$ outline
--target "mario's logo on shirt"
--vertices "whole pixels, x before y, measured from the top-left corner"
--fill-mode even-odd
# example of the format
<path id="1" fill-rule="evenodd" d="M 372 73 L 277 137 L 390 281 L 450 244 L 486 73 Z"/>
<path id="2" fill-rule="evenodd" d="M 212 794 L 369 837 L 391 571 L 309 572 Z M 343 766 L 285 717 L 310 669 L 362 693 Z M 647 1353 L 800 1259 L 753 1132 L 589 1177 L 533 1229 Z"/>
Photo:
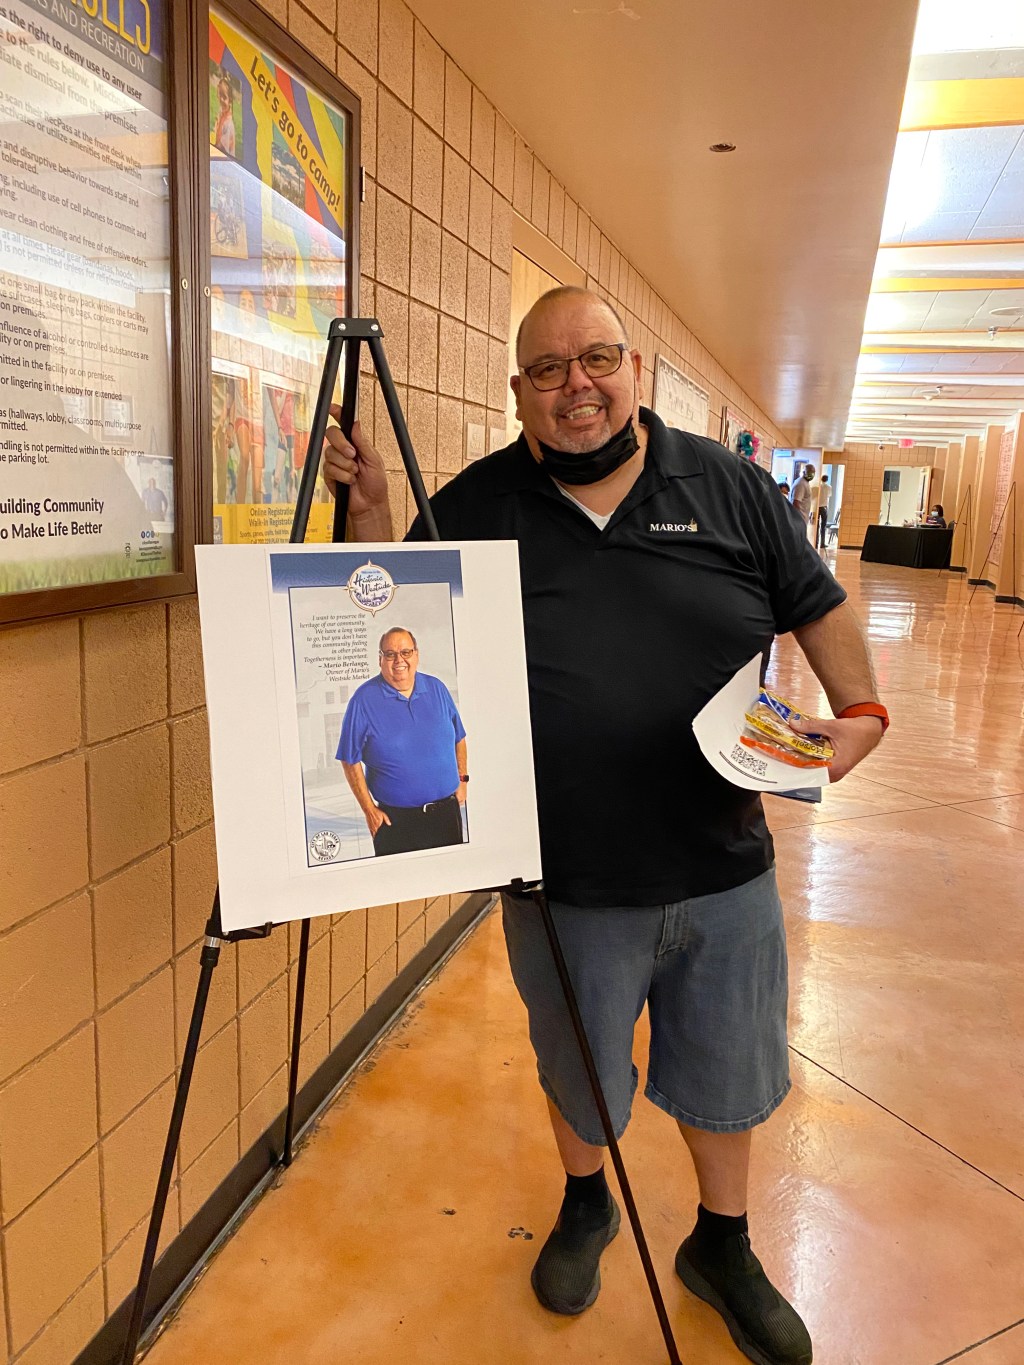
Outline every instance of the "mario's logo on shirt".
<path id="1" fill-rule="evenodd" d="M 366 565 L 360 567 L 354 571 L 348 580 L 346 589 L 352 601 L 357 607 L 374 615 L 389 605 L 395 596 L 395 584 L 387 570 L 368 561 Z"/>
<path id="2" fill-rule="evenodd" d="M 686 523 L 681 523 L 658 522 L 649 524 L 649 532 L 653 534 L 680 533 L 697 533 L 699 528 L 696 519 L 692 519 Z"/>

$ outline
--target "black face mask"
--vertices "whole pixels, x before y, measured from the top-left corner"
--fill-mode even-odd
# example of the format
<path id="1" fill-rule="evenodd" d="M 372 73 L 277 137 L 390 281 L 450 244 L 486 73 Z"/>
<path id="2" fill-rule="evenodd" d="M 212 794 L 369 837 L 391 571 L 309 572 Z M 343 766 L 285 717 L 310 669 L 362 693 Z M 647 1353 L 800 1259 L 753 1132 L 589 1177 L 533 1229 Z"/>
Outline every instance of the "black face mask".
<path id="1" fill-rule="evenodd" d="M 640 447 L 630 416 L 623 428 L 597 449 L 579 455 L 557 450 L 538 440 L 542 467 L 558 482 L 569 485 L 589 485 L 607 477 L 634 455 Z"/>

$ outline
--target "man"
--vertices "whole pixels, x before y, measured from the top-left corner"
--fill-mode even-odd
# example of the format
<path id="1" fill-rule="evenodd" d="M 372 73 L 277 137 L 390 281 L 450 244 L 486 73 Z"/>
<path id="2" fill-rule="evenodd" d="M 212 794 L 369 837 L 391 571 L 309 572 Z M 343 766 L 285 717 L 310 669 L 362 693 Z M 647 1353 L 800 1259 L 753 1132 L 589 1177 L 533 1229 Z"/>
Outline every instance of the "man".
<path id="1" fill-rule="evenodd" d="M 773 849 L 758 796 L 720 779 L 699 753 L 690 722 L 707 700 L 778 633 L 793 631 L 838 716 L 805 726 L 828 736 L 836 751 L 831 777 L 838 781 L 880 741 L 884 723 L 861 630 L 836 583 L 766 472 L 706 439 L 668 428 L 639 402 L 642 364 L 614 310 L 591 292 L 563 287 L 543 296 L 526 316 L 517 339 L 518 372 L 511 380 L 524 433 L 515 445 L 474 463 L 431 499 L 443 539 L 518 538 L 545 883 L 617 1133 L 627 1126 L 636 1075 L 630 1058 L 635 1020 L 649 1003 L 652 1035 L 647 1097 L 675 1119 L 695 1164 L 701 1199 L 694 1230 L 678 1249 L 675 1268 L 686 1285 L 723 1315 L 739 1348 L 760 1365 L 807 1365 L 812 1347 L 801 1318 L 770 1283 L 749 1245 L 746 1215 L 750 1136 L 788 1094 L 785 939 L 774 876 Z M 600 1254 L 619 1228 L 619 1212 L 605 1182 L 601 1130 L 539 920 L 531 901 L 504 897 L 504 923 L 513 975 L 523 998 L 567 1188 L 558 1219 L 536 1262 L 531 1281 L 541 1303 L 556 1313 L 579 1314 L 598 1296 Z M 354 448 L 333 429 L 325 461 L 326 477 L 349 484 L 353 535 L 370 540 L 387 533 L 386 483 L 380 459 L 356 431 Z"/>
<path id="2" fill-rule="evenodd" d="M 807 465 L 794 485 L 791 496 L 791 502 L 801 515 L 805 525 L 809 524 L 813 502 L 812 483 L 816 472 L 813 466 Z"/>
<path id="3" fill-rule="evenodd" d="M 819 550 L 826 548 L 827 538 L 827 529 L 830 521 L 832 489 L 828 474 L 823 473 L 820 481 L 819 498 L 817 516 L 817 526 L 816 545 Z"/>
<path id="4" fill-rule="evenodd" d="M 154 521 L 162 522 L 166 516 L 168 505 L 166 496 L 157 486 L 155 479 L 151 477 L 146 488 L 142 491 L 142 498 L 146 510 Z"/>
<path id="5" fill-rule="evenodd" d="M 380 674 L 358 687 L 346 707 L 337 753 L 348 783 L 364 815 L 378 856 L 463 843 L 462 812 L 468 781 L 466 732 L 447 686 L 439 679 L 418 670 L 419 650 L 413 634 L 396 626 L 382 635 L 379 646 Z"/>

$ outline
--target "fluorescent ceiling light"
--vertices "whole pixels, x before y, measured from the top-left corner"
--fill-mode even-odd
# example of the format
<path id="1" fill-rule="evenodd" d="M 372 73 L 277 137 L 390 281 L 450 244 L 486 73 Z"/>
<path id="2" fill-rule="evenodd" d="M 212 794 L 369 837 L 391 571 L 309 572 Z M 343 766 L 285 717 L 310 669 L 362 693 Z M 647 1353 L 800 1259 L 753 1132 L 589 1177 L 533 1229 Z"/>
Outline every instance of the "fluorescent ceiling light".
<path id="1" fill-rule="evenodd" d="M 930 133 L 910 130 L 898 134 L 888 189 L 881 235 L 883 240 L 890 241 L 931 220 L 940 207 L 944 190 L 942 162 L 939 157 L 925 158 L 926 146 Z"/>
<path id="2" fill-rule="evenodd" d="M 914 55 L 962 51 L 1024 47 L 1024 8 L 1019 0 L 952 0 L 922 0 L 914 41 Z"/>

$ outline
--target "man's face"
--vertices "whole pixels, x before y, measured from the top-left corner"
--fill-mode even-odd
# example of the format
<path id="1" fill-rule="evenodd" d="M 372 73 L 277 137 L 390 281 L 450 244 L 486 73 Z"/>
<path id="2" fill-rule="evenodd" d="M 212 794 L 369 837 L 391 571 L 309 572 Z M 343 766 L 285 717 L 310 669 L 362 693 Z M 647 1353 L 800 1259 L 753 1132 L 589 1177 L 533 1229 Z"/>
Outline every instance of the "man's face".
<path id="1" fill-rule="evenodd" d="M 537 440 L 564 452 L 584 454 L 599 448 L 625 426 L 629 417 L 638 422 L 642 363 L 639 351 L 626 351 L 619 369 L 607 376 L 589 377 L 578 361 L 573 361 L 563 387 L 539 392 L 525 373 L 512 376 L 511 383 L 517 399 L 517 413 L 535 458 L 539 455 Z M 612 314 L 596 296 L 570 296 L 539 307 L 527 317 L 521 339 L 519 363 L 522 368 L 545 360 L 575 357 L 592 348 L 625 340 Z"/>
<path id="2" fill-rule="evenodd" d="M 403 631 L 396 631 L 386 636 L 381 647 L 380 661 L 381 675 L 389 685 L 400 691 L 408 691 L 413 685 L 418 664 L 418 651 L 410 635 Z"/>

